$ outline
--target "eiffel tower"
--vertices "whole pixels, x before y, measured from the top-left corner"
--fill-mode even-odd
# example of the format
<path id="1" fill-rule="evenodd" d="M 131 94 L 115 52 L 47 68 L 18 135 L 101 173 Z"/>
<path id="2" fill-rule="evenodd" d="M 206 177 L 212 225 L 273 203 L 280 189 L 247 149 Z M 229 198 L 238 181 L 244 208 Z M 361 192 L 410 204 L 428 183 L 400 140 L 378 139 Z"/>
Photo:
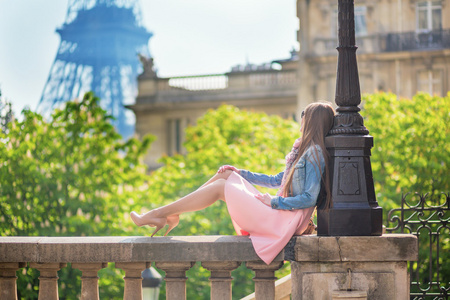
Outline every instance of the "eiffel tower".
<path id="1" fill-rule="evenodd" d="M 37 109 L 44 114 L 48 114 L 55 108 L 67 101 L 81 97 L 86 91 L 93 91 L 101 100 L 102 108 L 115 117 L 114 125 L 125 139 L 134 133 L 134 115 L 123 106 L 130 103 L 134 100 L 137 90 L 137 77 L 141 70 L 138 54 L 149 57 L 148 42 L 152 34 L 143 27 L 142 22 L 139 0 L 69 0 L 65 23 L 57 31 L 61 38 L 60 45 Z"/>

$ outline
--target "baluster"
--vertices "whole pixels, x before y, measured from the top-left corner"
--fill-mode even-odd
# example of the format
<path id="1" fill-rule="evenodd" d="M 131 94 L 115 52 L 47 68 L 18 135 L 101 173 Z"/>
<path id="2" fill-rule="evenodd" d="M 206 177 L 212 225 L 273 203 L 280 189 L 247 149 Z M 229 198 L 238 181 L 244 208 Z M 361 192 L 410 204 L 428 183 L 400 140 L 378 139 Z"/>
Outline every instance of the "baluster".
<path id="1" fill-rule="evenodd" d="M 30 267 L 36 269 L 40 271 L 39 284 L 39 299 L 44 300 L 42 299 L 49 300 L 59 300 L 58 289 L 58 277 L 57 272 L 67 264 L 63 263 L 30 263 Z"/>
<path id="2" fill-rule="evenodd" d="M 187 278 L 184 273 L 191 268 L 195 264 L 192 262 L 160 262 L 156 263 L 156 267 L 166 272 L 165 280 L 166 282 L 166 300 L 177 300 L 186 299 L 186 282 Z"/>
<path id="3" fill-rule="evenodd" d="M 283 262 L 273 262 L 268 265 L 261 261 L 256 261 L 254 262 L 247 262 L 246 266 L 254 271 L 255 271 L 255 276 L 253 279 L 255 283 L 255 298 L 259 300 L 271 300 L 275 299 L 275 282 L 277 278 L 274 276 L 274 272 L 283 266 Z"/>
<path id="4" fill-rule="evenodd" d="M 150 266 L 150 262 L 133 262 L 131 263 L 120 262 L 115 263 L 115 267 L 125 271 L 124 283 L 125 281 L 124 294 L 124 300 L 142 300 L 142 277 L 141 273 Z"/>
<path id="5" fill-rule="evenodd" d="M 82 272 L 81 283 L 81 300 L 92 300 L 96 299 L 99 300 L 98 279 L 98 271 L 107 266 L 107 263 L 72 263 L 72 268 L 78 269 Z"/>
<path id="6" fill-rule="evenodd" d="M 17 300 L 17 290 L 16 279 L 17 281 L 16 271 L 26 266 L 26 263 L 0 263 L 0 299 L 5 300 Z"/>
<path id="7" fill-rule="evenodd" d="M 211 284 L 211 300 L 232 299 L 232 282 L 231 271 L 237 268 L 241 264 L 237 262 L 227 261 L 217 262 L 202 262 L 202 266 L 211 272 L 210 280 Z"/>

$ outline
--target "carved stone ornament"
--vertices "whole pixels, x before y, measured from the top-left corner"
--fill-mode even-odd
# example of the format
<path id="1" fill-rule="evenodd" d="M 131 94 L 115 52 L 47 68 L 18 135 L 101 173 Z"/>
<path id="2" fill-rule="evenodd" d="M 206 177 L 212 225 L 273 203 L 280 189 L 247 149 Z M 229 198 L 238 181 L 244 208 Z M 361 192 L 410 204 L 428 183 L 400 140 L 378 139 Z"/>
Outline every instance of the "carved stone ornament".
<path id="1" fill-rule="evenodd" d="M 138 54 L 140 62 L 141 62 L 143 69 L 143 73 L 138 76 L 141 78 L 156 78 L 157 76 L 156 72 L 154 70 L 153 58 L 144 56 L 145 55 Z"/>
<path id="2" fill-rule="evenodd" d="M 348 134 L 360 134 L 365 135 L 369 134 L 369 130 L 365 127 L 363 122 L 363 118 L 357 111 L 352 113 L 339 113 L 335 116 L 334 120 L 334 124 L 332 130 L 330 130 L 329 135 Z M 359 107 L 358 110 L 359 112 Z"/>

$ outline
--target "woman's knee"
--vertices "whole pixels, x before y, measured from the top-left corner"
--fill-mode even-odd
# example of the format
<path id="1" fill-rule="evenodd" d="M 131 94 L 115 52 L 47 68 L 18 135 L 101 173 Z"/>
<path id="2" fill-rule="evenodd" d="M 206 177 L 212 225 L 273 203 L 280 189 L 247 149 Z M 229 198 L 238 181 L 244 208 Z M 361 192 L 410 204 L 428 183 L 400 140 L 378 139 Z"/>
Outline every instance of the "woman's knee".
<path id="1" fill-rule="evenodd" d="M 228 177 L 234 172 L 231 170 L 225 170 L 225 171 L 221 173 L 217 173 L 220 174 L 220 178 L 225 179 L 225 180 L 229 178 Z"/>
<path id="2" fill-rule="evenodd" d="M 221 178 L 212 183 L 216 188 L 216 190 L 218 194 L 218 198 L 224 200 L 225 191 L 224 193 L 226 182 L 227 180 L 225 178 Z"/>
<path id="3" fill-rule="evenodd" d="M 225 186 L 227 179 L 223 178 L 220 178 L 218 179 L 213 183 L 219 186 L 220 187 L 225 187 Z"/>

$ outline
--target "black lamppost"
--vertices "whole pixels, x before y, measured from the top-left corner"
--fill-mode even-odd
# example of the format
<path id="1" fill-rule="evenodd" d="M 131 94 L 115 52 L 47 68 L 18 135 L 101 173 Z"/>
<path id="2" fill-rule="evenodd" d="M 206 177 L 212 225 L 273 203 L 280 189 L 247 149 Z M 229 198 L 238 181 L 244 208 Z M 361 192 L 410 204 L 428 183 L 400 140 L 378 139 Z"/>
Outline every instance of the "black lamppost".
<path id="1" fill-rule="evenodd" d="M 318 235 L 341 236 L 355 236 L 382 235 L 382 209 L 376 201 L 370 159 L 370 150 L 373 145 L 373 138 L 363 123 L 363 117 L 359 114 L 361 99 L 356 54 L 354 16 L 354 0 L 338 0 L 338 13 L 339 39 L 336 90 L 335 102 L 338 105 L 333 127 L 326 139 L 326 146 L 331 156 L 330 164 L 331 180 L 332 206 L 329 210 L 318 210 Z"/>
<path id="2" fill-rule="evenodd" d="M 157 300 L 159 299 L 160 287 L 162 280 L 162 276 L 152 267 L 145 269 L 142 273 L 142 279 L 143 277 L 142 284 L 143 295 L 142 299 L 145 300 Z"/>

